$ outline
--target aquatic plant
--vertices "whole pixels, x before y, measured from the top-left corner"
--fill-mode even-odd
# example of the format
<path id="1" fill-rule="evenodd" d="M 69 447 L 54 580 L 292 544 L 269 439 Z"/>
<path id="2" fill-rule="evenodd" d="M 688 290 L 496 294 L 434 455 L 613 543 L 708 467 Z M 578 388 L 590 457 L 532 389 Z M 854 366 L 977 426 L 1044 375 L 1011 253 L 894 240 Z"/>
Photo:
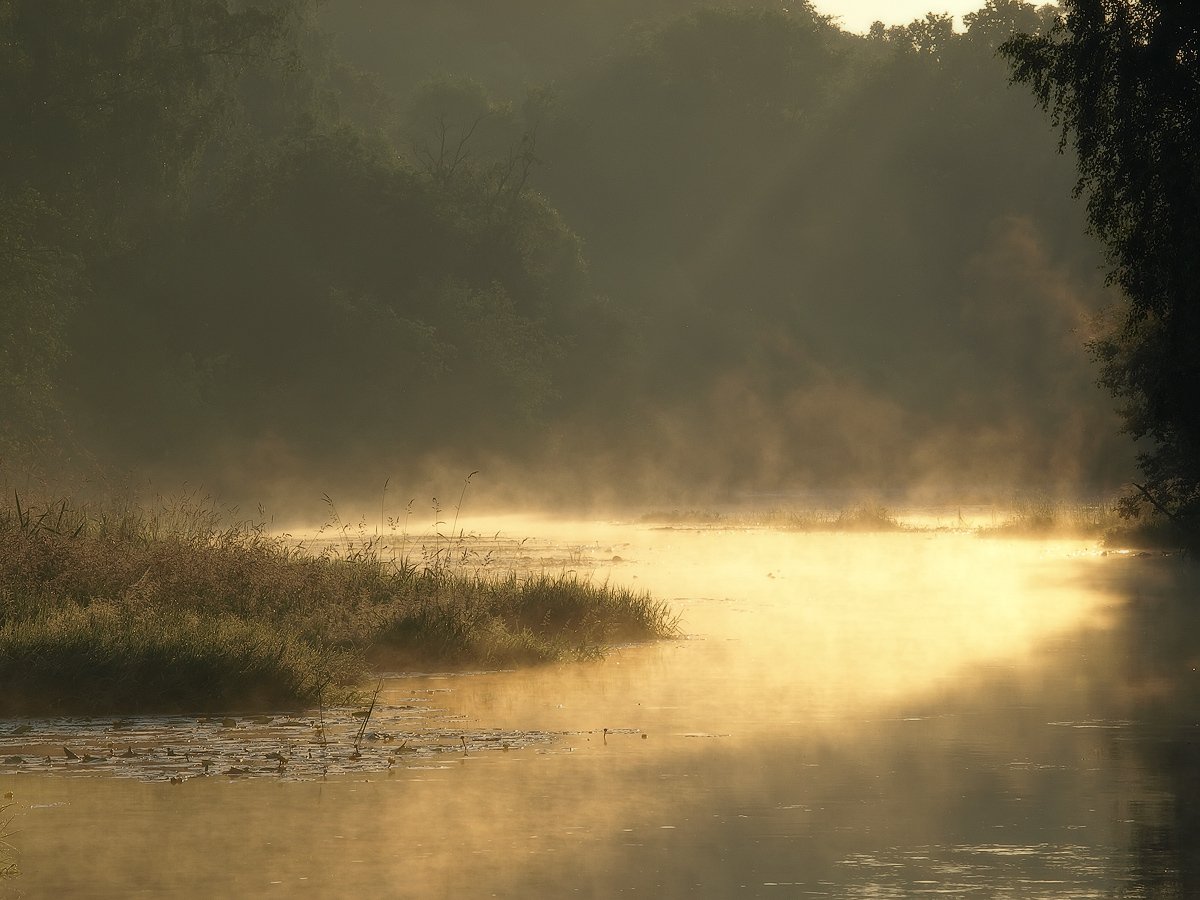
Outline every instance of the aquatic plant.
<path id="1" fill-rule="evenodd" d="M 461 573 L 441 577 L 441 591 L 416 606 L 404 609 L 378 632 L 371 657 L 381 663 L 404 664 L 419 659 L 450 664 L 472 660 L 491 665 L 540 662 L 597 656 L 606 645 L 677 634 L 678 618 L 665 603 L 642 593 L 590 580 L 575 573 L 508 573 L 498 576 Z"/>
<path id="2" fill-rule="evenodd" d="M 1043 537 L 1082 537 L 1102 540 L 1103 544 L 1159 549 L 1176 549 L 1186 545 L 1185 536 L 1170 519 L 1145 517 L 1134 524 L 1120 518 L 1118 505 L 1110 501 L 1082 502 L 1057 498 L 1045 493 L 1023 493 L 1013 495 L 1005 503 L 985 506 L 984 520 L 990 515 L 990 521 L 982 521 L 978 506 L 966 520 L 960 508 L 956 525 L 928 524 L 929 516 L 919 515 L 915 520 L 903 511 L 898 512 L 880 504 L 865 504 L 841 509 L 789 508 L 719 513 L 693 510 L 647 513 L 639 518 L 644 523 L 659 523 L 668 527 L 739 529 L 757 528 L 801 532 L 862 532 L 876 533 L 916 530 L 943 530 L 972 531 L 982 537 L 1038 538 Z M 947 518 L 953 519 L 952 506 Z"/>
<path id="3" fill-rule="evenodd" d="M 898 521 L 887 507 L 877 504 L 863 504 L 840 512 L 831 520 L 829 530 L 878 532 L 902 530 L 904 526 Z"/>
<path id="4" fill-rule="evenodd" d="M 195 495 L 151 511 L 128 506 L 87 510 L 62 501 L 36 508 L 16 498 L 0 510 L 0 713 L 31 712 L 204 711 L 337 703 L 361 681 L 371 663 L 389 665 L 502 665 L 600 654 L 605 644 L 671 635 L 675 624 L 668 608 L 646 596 L 571 576 L 495 574 L 459 563 L 470 553 L 466 537 L 442 537 L 421 564 L 372 535 L 359 542 L 344 528 L 340 542 L 309 549 L 256 523 L 222 524 L 222 513 L 209 501 Z"/>
<path id="5" fill-rule="evenodd" d="M 976 530 L 983 536 L 1008 536 L 1019 537 L 1061 535 L 1097 537 L 1110 533 L 1120 523 L 1115 504 L 1102 502 L 1092 503 L 1069 502 L 1043 494 L 1020 494 L 1013 497 L 1003 510 L 1003 518 L 991 524 L 981 526 Z"/>
<path id="6" fill-rule="evenodd" d="M 710 510 L 697 508 L 685 509 L 674 508 L 669 510 L 659 509 L 648 511 L 640 516 L 640 521 L 650 523 L 696 525 L 720 525 L 729 522 L 729 517 L 722 513 Z"/>
<path id="7" fill-rule="evenodd" d="M 880 504 L 863 504 L 841 509 L 795 509 L 779 508 L 755 512 L 748 511 L 721 513 L 706 510 L 662 511 L 646 513 L 640 521 L 708 528 L 768 528 L 791 531 L 832 532 L 881 532 L 902 530 L 907 527 L 895 518 L 892 511 Z"/>
<path id="8" fill-rule="evenodd" d="M 353 753 L 356 758 L 361 755 L 361 746 L 367 726 L 375 709 L 379 694 L 382 689 L 384 681 L 380 678 L 372 694 L 368 708 L 365 713 L 361 718 L 361 722 L 355 736 L 353 747 Z M 326 740 L 323 734 L 322 741 Z"/>

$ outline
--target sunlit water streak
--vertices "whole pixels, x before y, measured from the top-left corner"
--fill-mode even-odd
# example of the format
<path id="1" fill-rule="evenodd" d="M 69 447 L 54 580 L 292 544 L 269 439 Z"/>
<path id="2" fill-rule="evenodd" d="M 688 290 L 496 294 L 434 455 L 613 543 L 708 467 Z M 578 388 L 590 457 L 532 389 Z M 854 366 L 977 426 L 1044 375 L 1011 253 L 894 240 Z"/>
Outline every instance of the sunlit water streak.
<path id="1" fill-rule="evenodd" d="M 683 612 L 684 639 L 616 649 L 606 660 L 520 671 L 390 677 L 353 756 L 362 720 L 349 711 L 252 718 L 0 721 L 0 753 L 23 759 L 0 767 L 16 802 L 20 877 L 0 882 L 0 896 L 582 896 L 1081 897 L 1141 894 L 1145 838 L 1169 819 L 1171 775 L 1146 761 L 1174 725 L 1146 715 L 1147 699 L 1172 693 L 1173 676 L 1132 664 L 1124 616 L 1135 599 L 1122 584 L 1129 567 L 1151 563 L 1101 556 L 1084 541 L 985 540 L 948 532 L 853 536 L 688 530 L 511 518 L 461 523 L 504 564 L 561 571 L 647 588 Z M 1172 879 L 1177 860 L 1152 864 L 1152 875 Z"/>

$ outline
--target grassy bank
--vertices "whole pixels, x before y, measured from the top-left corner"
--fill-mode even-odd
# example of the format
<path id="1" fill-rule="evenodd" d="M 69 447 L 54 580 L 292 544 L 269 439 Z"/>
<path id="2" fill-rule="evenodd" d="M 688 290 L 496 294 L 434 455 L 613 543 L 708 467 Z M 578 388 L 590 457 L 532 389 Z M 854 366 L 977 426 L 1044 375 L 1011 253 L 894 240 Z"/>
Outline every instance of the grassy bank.
<path id="1" fill-rule="evenodd" d="M 642 594 L 565 575 L 485 575 L 462 567 L 390 557 L 373 543 L 316 552 L 303 549 L 257 525 L 225 525 L 209 506 L 186 503 L 154 511 L 135 509 L 79 510 L 64 503 L 30 509 L 15 498 L 0 511 L 0 714 L 101 713 L 128 711 L 205 711 L 293 706 L 338 702 L 374 667 L 497 666 L 597 655 L 611 644 L 673 634 L 674 620 L 666 606 Z"/>

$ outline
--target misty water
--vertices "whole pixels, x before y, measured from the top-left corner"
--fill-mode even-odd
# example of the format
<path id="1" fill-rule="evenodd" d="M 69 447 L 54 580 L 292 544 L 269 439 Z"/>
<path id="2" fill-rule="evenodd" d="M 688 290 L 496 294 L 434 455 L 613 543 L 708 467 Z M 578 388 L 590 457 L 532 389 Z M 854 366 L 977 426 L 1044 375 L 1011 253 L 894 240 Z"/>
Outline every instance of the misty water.
<path id="1" fill-rule="evenodd" d="M 498 897 L 619 896 L 1044 897 L 1189 896 L 1196 878 L 1197 692 L 1194 617 L 1182 605 L 1195 579 L 1184 560 L 1102 552 L 1087 540 L 1002 540 L 946 530 L 863 535 L 652 527 L 646 524 L 552 523 L 514 518 L 467 524 L 526 565 L 558 567 L 650 590 L 680 611 L 683 638 L 617 649 L 604 659 L 516 671 L 387 676 L 368 723 L 350 711 L 213 719 L 8 720 L 0 722 L 0 786 L 13 794 L 11 837 L 21 874 L 0 881 L 0 897 Z"/>

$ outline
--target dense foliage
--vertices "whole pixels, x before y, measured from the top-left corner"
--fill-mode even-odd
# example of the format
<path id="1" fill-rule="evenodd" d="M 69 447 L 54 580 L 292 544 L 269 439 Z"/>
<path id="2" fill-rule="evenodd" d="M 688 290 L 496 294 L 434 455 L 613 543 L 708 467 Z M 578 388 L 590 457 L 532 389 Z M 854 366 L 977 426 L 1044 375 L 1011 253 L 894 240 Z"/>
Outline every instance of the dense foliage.
<path id="1" fill-rule="evenodd" d="M 1010 90 L 995 47 L 1018 29 L 1039 33 L 1050 17 L 1027 3 L 991 0 L 956 33 L 945 16 L 852 36 L 803 3 L 707 7 L 697 2 L 465 4 L 128 0 L 104 4 L 0 1 L 0 153 L 0 318 L 0 475 L 10 484 L 127 472 L 172 483 L 201 482 L 223 496 L 274 505 L 300 487 L 365 495 L 399 472 L 414 482 L 484 467 L 486 479 L 552 498 L 602 492 L 661 501 L 736 491 L 921 484 L 1076 487 L 1119 481 L 1126 461 L 1079 344 L 1104 297 L 1070 192 L 1071 161 L 1055 156 L 1049 127 L 1020 91 Z"/>
<path id="2" fill-rule="evenodd" d="M 1046 195 L 1041 185 L 1069 183 L 1070 168 L 1048 151 L 1046 130 L 1024 98 L 1004 88 L 1004 67 L 993 57 L 998 32 L 1023 23 L 976 19 L 967 34 L 953 34 L 945 17 L 852 39 L 819 19 L 792 12 L 703 10 L 646 32 L 575 84 L 547 133 L 546 191 L 587 239 L 595 277 L 614 301 L 625 305 L 647 347 L 636 378 L 651 387 L 631 416 L 641 427 L 633 458 L 652 457 L 666 446 L 705 489 L 774 487 L 781 471 L 806 484 L 910 485 L 925 479 L 976 485 L 1047 484 L 1104 479 L 1100 453 L 1078 471 L 1083 442 L 1110 427 L 1091 391 L 1086 363 L 1074 347 L 1097 295 L 1088 296 L 1091 258 L 1071 205 Z"/>
<path id="3" fill-rule="evenodd" d="M 1126 500 L 1126 512 L 1135 514 L 1147 504 L 1184 527 L 1194 542 L 1200 531 L 1200 368 L 1197 364 L 1200 329 L 1200 154 L 1195 137 L 1200 133 L 1200 8 L 1186 0 L 1134 2 L 1127 0 L 1066 0 L 1063 14 L 1047 34 L 1018 36 L 1003 47 L 1013 63 L 1015 80 L 1031 85 L 1040 103 L 1050 111 L 1079 160 L 1079 191 L 1087 197 L 1090 226 L 1107 247 L 1113 279 L 1127 301 L 1119 320 L 1092 345 L 1103 366 L 1103 383 L 1122 401 L 1126 430 L 1149 446 L 1138 457 L 1144 480 Z"/>

